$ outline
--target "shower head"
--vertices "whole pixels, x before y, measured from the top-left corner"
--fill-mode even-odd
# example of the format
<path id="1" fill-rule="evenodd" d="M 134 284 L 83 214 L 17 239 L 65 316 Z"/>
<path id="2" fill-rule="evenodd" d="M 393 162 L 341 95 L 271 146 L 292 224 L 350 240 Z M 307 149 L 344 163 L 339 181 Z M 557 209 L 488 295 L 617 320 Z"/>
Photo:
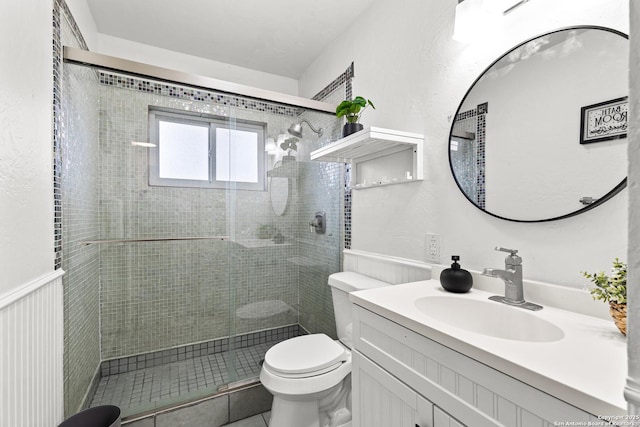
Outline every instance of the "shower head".
<path id="1" fill-rule="evenodd" d="M 316 130 L 307 120 L 303 119 L 299 123 L 295 123 L 290 126 L 288 130 L 288 133 L 295 137 L 302 138 L 302 123 L 307 123 L 311 130 L 316 133 L 319 137 L 323 135 L 323 130 L 324 129 L 320 128 Z"/>
<path id="2" fill-rule="evenodd" d="M 293 136 L 300 138 L 302 137 L 302 128 L 301 123 L 293 123 L 288 129 L 288 133 L 292 135 Z"/>

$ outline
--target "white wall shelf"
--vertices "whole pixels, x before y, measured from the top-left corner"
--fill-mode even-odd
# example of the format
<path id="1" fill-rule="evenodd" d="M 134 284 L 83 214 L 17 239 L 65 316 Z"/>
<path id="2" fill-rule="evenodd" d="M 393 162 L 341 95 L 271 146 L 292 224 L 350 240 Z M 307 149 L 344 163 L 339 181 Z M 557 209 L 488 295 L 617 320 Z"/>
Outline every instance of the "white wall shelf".
<path id="1" fill-rule="evenodd" d="M 354 189 L 368 188 L 380 186 L 420 181 L 423 179 L 423 135 L 381 128 L 370 127 L 334 142 L 311 153 L 311 160 L 328 162 L 349 163 L 353 164 Z"/>

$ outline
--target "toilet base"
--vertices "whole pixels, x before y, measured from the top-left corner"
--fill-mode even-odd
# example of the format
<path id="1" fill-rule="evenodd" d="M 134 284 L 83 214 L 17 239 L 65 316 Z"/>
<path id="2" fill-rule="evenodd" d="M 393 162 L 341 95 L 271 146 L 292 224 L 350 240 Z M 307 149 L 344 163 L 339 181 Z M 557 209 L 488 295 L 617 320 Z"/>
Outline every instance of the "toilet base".
<path id="1" fill-rule="evenodd" d="M 303 402 L 289 401 L 274 397 L 270 416 L 269 427 L 289 426 L 292 420 L 298 420 L 296 425 L 300 427 L 320 427 L 318 413 L 319 411 L 317 401 Z"/>
<path id="2" fill-rule="evenodd" d="M 331 424 L 331 422 L 323 425 L 320 424 L 319 410 L 317 402 L 297 402 L 274 398 L 270 416 L 269 427 L 276 427 L 285 426 L 290 427 L 292 420 L 296 420 L 296 427 L 351 427 L 352 425 L 350 410 L 348 413 L 348 420 L 340 424 Z M 335 422 L 341 422 L 337 417 Z"/>
<path id="3" fill-rule="evenodd" d="M 290 427 L 294 425 L 298 427 L 351 427 L 351 387 L 350 374 L 341 383 L 324 392 L 310 400 L 296 398 L 292 396 L 283 397 L 277 394 L 274 395 L 270 417 L 269 427 Z"/>

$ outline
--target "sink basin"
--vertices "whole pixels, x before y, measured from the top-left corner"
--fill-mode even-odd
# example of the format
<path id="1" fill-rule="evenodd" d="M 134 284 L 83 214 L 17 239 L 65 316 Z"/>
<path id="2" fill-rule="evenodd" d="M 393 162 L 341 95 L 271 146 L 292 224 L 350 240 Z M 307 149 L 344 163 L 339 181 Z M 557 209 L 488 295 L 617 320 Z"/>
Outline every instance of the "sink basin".
<path id="1" fill-rule="evenodd" d="M 518 307 L 513 307 L 502 303 L 486 300 L 476 300 L 463 297 L 443 296 L 430 296 L 420 298 L 415 301 L 415 307 L 425 315 L 454 327 L 475 333 L 510 340 L 536 342 L 547 342 L 558 341 L 564 337 L 564 331 L 552 323 Z"/>

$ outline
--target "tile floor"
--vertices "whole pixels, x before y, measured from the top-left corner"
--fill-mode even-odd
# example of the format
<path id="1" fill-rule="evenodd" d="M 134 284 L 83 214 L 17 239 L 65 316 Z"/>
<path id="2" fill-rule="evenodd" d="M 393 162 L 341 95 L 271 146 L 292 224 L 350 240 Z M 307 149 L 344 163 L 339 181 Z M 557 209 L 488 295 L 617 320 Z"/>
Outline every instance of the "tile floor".
<path id="1" fill-rule="evenodd" d="M 229 352 L 222 352 L 118 374 L 102 377 L 90 406 L 111 404 L 120 407 L 124 417 L 155 407 L 161 407 L 163 402 L 174 403 L 178 397 L 202 395 L 208 391 L 215 391 L 220 386 L 228 383 L 229 379 L 228 370 L 230 366 Z M 235 365 L 236 379 L 245 379 L 259 376 L 260 362 L 269 348 L 279 341 L 274 341 L 235 350 Z M 246 424 L 247 427 L 264 426 L 261 424 Z M 237 426 L 245 427 L 245 423 Z"/>
<path id="2" fill-rule="evenodd" d="M 224 427 L 268 427 L 269 418 L 270 412 L 265 412 L 267 413 L 260 414 L 241 420 L 235 422 L 230 424 L 225 425 Z"/>

